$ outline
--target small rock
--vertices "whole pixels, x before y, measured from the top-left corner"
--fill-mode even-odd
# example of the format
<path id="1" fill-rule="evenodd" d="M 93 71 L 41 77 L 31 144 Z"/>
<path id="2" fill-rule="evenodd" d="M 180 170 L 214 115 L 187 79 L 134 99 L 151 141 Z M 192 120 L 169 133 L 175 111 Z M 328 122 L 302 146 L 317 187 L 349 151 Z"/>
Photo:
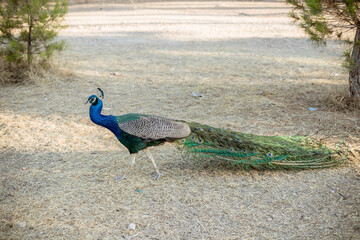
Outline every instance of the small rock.
<path id="1" fill-rule="evenodd" d="M 115 73 L 110 73 L 112 74 L 110 75 L 119 76 L 122 74 L 118 72 L 113 72 Z"/>
<path id="2" fill-rule="evenodd" d="M 136 226 L 136 224 L 132 223 L 131 222 L 128 226 L 128 229 L 131 230 L 135 230 Z"/>
<path id="3" fill-rule="evenodd" d="M 200 94 L 193 91 L 191 93 L 192 96 L 197 97 L 202 97 L 204 96 Z"/>
<path id="4" fill-rule="evenodd" d="M 26 223 L 24 222 L 20 222 L 19 221 L 18 226 L 24 228 L 26 227 Z"/>
<path id="5" fill-rule="evenodd" d="M 319 108 L 312 107 L 308 107 L 308 110 L 311 111 L 317 111 L 318 109 Z"/>
<path id="6" fill-rule="evenodd" d="M 334 77 L 338 77 L 340 75 L 338 73 L 334 73 Z"/>

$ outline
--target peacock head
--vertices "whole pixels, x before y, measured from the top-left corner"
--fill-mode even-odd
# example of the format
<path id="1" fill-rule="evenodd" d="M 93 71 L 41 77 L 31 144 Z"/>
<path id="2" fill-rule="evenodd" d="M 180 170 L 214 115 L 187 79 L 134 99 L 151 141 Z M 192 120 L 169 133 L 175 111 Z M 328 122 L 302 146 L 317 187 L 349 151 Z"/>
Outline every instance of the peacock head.
<path id="1" fill-rule="evenodd" d="M 104 94 L 102 90 L 99 87 L 98 89 L 100 92 L 100 94 L 98 98 L 96 95 L 91 95 L 85 103 L 85 104 L 90 103 L 92 105 L 96 105 L 100 102 L 101 102 L 100 98 L 104 99 L 102 98 L 104 98 Z"/>
<path id="2" fill-rule="evenodd" d="M 92 105 L 97 105 L 99 101 L 99 98 L 95 95 L 91 95 L 85 103 L 85 104 L 90 103 Z"/>

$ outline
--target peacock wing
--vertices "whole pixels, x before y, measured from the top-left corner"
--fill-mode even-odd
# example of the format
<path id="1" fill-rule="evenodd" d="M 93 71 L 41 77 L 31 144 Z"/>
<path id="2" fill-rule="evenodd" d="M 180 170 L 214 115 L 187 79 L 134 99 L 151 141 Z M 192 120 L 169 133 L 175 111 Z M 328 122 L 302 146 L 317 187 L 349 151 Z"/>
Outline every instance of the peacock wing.
<path id="1" fill-rule="evenodd" d="M 161 139 L 179 139 L 187 137 L 191 132 L 190 127 L 186 123 L 161 117 L 149 115 L 141 115 L 132 120 L 120 123 L 119 124 L 120 129 L 132 135 L 146 139 L 150 139 L 154 140 Z"/>

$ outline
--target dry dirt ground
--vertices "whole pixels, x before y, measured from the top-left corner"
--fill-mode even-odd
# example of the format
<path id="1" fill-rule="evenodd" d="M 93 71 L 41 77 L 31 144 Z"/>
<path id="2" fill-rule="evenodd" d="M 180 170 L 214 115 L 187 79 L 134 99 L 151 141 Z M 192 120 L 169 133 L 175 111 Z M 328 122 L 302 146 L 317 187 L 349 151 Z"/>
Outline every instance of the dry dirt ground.
<path id="1" fill-rule="evenodd" d="M 2 87 L 0 98 L 0 204 L 0 239 L 360 239 L 359 195 L 360 187 L 359 161 L 360 115 L 358 111 L 349 112 L 337 110 L 329 105 L 328 97 L 346 88 L 347 76 L 341 66 L 342 45 L 330 41 L 326 48 L 314 48 L 300 29 L 293 25 L 287 15 L 289 8 L 283 2 L 233 1 L 212 2 L 206 1 L 165 1 L 143 2 L 131 1 L 120 4 L 99 3 L 71 5 L 66 20 L 69 27 L 60 34 L 71 46 L 59 59 L 61 76 L 48 76 L 34 84 Z M 117 115 L 133 112 L 147 113 L 194 121 L 238 131 L 268 135 L 307 135 L 331 144 L 343 139 L 355 155 L 350 166 L 340 168 L 297 172 L 271 172 L 218 170 L 182 156 L 173 145 L 166 145 L 151 150 L 164 176 L 157 181 L 150 179 L 155 173 L 145 154 L 139 154 L 138 161 L 128 179 L 120 182 L 113 181 L 129 164 L 129 154 L 107 130 L 92 124 L 88 116 L 88 107 L 83 104 L 88 96 L 95 92 L 97 86 L 105 91 L 104 113 Z M 135 230 L 128 230 L 129 223 L 137 224 Z M 194 97 L 190 92 L 201 93 L 204 97 Z M 317 107 L 318 111 L 309 111 L 307 107 Z"/>

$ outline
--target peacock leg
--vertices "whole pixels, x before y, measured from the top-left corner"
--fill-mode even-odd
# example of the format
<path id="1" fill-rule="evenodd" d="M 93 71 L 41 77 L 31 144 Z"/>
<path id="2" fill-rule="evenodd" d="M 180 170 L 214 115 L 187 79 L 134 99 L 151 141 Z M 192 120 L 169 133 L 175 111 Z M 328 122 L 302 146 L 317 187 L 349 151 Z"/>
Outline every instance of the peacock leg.
<path id="1" fill-rule="evenodd" d="M 153 178 L 157 180 L 161 175 L 161 174 L 158 169 L 156 165 L 155 161 L 152 155 L 149 150 L 144 149 L 144 150 L 148 157 L 152 162 L 156 171 L 157 175 Z"/>
<path id="2" fill-rule="evenodd" d="M 126 178 L 126 176 L 130 171 L 135 164 L 136 154 L 136 153 L 132 154 L 131 155 L 131 161 L 130 165 L 122 175 L 115 178 L 116 181 L 118 181 Z"/>

